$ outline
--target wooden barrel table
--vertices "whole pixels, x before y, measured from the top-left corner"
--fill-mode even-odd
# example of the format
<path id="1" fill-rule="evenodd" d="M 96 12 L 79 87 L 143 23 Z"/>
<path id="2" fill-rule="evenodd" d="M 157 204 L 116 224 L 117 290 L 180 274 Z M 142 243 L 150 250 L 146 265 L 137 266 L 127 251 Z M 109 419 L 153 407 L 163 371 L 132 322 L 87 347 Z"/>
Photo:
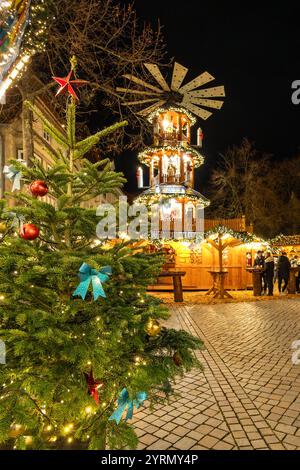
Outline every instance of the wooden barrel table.
<path id="1" fill-rule="evenodd" d="M 262 294 L 262 277 L 261 279 L 262 273 L 262 269 L 257 268 L 253 267 L 254 268 L 247 268 L 246 271 L 252 273 L 253 291 L 253 295 L 256 296 L 261 296 Z"/>
<path id="2" fill-rule="evenodd" d="M 183 302 L 182 277 L 187 273 L 183 271 L 162 271 L 159 275 L 159 277 L 172 277 L 173 282 L 174 296 L 174 301 L 177 302 Z"/>

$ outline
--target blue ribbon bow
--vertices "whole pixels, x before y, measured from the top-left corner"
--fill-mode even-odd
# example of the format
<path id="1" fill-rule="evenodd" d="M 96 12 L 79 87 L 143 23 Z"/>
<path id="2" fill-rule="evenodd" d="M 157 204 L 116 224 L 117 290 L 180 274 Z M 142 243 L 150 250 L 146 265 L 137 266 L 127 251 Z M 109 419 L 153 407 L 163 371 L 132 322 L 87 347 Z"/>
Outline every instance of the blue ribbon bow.
<path id="1" fill-rule="evenodd" d="M 12 192 L 14 192 L 16 190 L 20 190 L 21 186 L 21 179 L 22 175 L 21 171 L 17 170 L 13 165 L 7 166 L 8 165 L 4 166 L 3 172 L 7 179 L 9 179 L 13 184 L 12 188 Z"/>
<path id="2" fill-rule="evenodd" d="M 7 215 L 11 220 L 12 218 L 11 226 L 16 228 L 17 229 L 21 230 L 23 229 L 23 225 L 25 221 L 25 217 L 23 215 L 17 214 L 14 212 L 8 212 Z"/>
<path id="3" fill-rule="evenodd" d="M 96 300 L 101 296 L 105 298 L 107 297 L 104 291 L 101 283 L 107 281 L 112 273 L 112 269 L 111 266 L 106 266 L 102 268 L 99 272 L 96 270 L 91 268 L 87 263 L 83 263 L 79 270 L 79 275 L 80 283 L 72 295 L 75 296 L 80 296 L 84 300 L 85 298 L 91 282 L 92 282 L 94 300 Z"/>
<path id="4" fill-rule="evenodd" d="M 127 407 L 127 411 L 125 421 L 132 419 L 133 415 L 134 407 L 135 405 L 137 410 L 143 402 L 147 399 L 147 392 L 138 392 L 135 399 L 130 399 L 129 394 L 126 388 L 124 388 L 121 393 L 118 399 L 118 407 L 112 414 L 109 418 L 110 422 L 114 420 L 118 425 L 120 423 L 123 414 Z"/>

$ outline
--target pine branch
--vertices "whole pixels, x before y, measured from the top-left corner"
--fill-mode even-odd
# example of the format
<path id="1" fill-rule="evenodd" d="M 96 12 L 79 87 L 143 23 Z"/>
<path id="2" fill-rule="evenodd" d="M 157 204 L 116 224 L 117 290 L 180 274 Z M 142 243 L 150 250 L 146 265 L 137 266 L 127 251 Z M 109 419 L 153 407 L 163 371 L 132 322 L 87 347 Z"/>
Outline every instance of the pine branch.
<path id="1" fill-rule="evenodd" d="M 58 130 L 57 127 L 53 126 L 39 110 L 36 106 L 32 105 L 28 100 L 24 104 L 39 118 L 44 125 L 45 129 L 56 141 L 58 143 L 67 148 L 69 147 L 69 143 L 65 135 Z"/>
<path id="2" fill-rule="evenodd" d="M 125 127 L 128 123 L 127 121 L 123 121 L 112 125 L 81 141 L 76 144 L 75 160 L 79 159 L 95 146 L 104 137 L 114 132 L 120 128 Z"/>

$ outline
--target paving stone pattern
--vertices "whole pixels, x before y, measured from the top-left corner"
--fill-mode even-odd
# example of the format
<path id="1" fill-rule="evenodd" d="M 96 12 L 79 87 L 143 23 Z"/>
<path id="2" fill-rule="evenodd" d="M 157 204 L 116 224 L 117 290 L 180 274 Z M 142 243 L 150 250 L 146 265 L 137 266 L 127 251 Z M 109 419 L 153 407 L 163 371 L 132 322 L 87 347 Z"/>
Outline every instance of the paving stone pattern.
<path id="1" fill-rule="evenodd" d="M 292 342 L 300 338 L 300 300 L 285 300 L 281 301 L 267 302 L 207 305 L 172 305 L 169 326 L 186 329 L 204 340 L 206 349 L 196 354 L 205 367 L 203 372 L 193 371 L 178 380 L 175 389 L 181 395 L 168 405 L 158 408 L 153 412 L 143 409 L 135 414 L 134 423 L 140 441 L 138 449 L 161 450 L 168 449 L 187 450 L 218 449 L 222 450 L 241 449 L 256 449 L 293 450 L 300 449 L 300 366 L 292 363 Z"/>

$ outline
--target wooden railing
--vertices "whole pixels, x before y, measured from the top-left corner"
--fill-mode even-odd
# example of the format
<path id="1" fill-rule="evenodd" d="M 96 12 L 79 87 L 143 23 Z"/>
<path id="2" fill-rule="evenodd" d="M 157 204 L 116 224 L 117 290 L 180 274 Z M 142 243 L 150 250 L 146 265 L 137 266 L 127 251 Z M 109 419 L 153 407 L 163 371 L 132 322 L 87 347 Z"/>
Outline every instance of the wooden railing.
<path id="1" fill-rule="evenodd" d="M 239 218 L 227 219 L 206 219 L 204 220 L 205 230 L 206 231 L 210 230 L 214 228 L 219 225 L 222 225 L 231 229 L 238 232 L 246 232 L 253 233 L 253 224 L 247 225 L 246 222 L 245 216 L 243 216 Z"/>
<path id="2" fill-rule="evenodd" d="M 204 230 L 207 231 L 211 230 L 217 226 L 222 225 L 231 229 L 238 232 L 244 232 L 253 233 L 253 228 L 252 224 L 248 225 L 246 223 L 245 216 L 240 218 L 228 219 L 204 219 Z M 170 220 L 170 234 L 173 235 L 174 233 L 174 229 L 176 226 L 176 230 L 184 230 L 181 219 L 179 219 L 176 224 L 174 220 Z M 160 221 L 159 230 L 167 229 L 167 227 L 163 227 L 162 221 Z M 196 224 L 194 220 L 192 226 L 192 231 L 196 231 Z"/>

